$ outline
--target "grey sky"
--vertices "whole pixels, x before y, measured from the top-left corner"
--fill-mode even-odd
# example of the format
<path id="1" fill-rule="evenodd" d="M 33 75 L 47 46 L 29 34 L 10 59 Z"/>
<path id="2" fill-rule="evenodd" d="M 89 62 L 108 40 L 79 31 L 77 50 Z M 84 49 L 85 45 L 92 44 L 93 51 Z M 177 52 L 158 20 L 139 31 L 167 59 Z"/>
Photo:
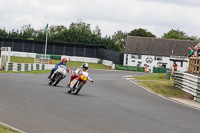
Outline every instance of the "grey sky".
<path id="1" fill-rule="evenodd" d="M 99 25 L 103 35 L 111 35 L 115 32 L 119 30 L 129 32 L 134 29 L 139 28 L 143 28 L 147 29 L 158 37 L 162 35 L 172 29 L 177 29 L 181 30 L 185 32 L 189 35 L 196 35 L 200 37 L 200 19 L 199 15 L 200 11 L 200 1 L 196 0 L 5 0 L 1 0 L 0 5 L 0 28 L 4 27 L 8 30 L 15 29 L 21 29 L 22 26 L 26 24 L 31 24 L 35 29 L 39 29 L 45 26 L 47 22 L 51 25 L 63 25 L 68 27 L 71 22 L 75 22 L 79 19 L 81 19 L 85 22 L 91 24 L 92 30 L 97 25 Z"/>

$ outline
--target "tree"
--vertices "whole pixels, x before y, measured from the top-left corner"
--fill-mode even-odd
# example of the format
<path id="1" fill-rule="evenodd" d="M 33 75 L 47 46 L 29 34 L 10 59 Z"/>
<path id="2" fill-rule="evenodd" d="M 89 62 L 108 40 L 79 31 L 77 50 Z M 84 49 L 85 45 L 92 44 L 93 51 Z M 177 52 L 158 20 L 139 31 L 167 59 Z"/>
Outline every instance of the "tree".
<path id="1" fill-rule="evenodd" d="M 34 40 L 44 41 L 46 38 L 46 36 L 45 29 L 39 29 L 41 30 L 36 30 L 34 36 Z"/>
<path id="2" fill-rule="evenodd" d="M 101 31 L 98 25 L 95 27 L 95 30 L 93 30 L 93 34 L 99 37 L 101 37 Z"/>
<path id="3" fill-rule="evenodd" d="M 101 32 L 99 26 L 96 26 L 94 30 L 91 30 L 90 24 L 85 23 L 80 20 L 77 21 L 79 22 L 72 22 L 68 28 L 62 25 L 55 26 L 53 25 L 49 27 L 48 40 L 48 41 L 61 42 L 69 42 L 86 44 L 95 45 L 103 45 L 107 47 L 110 50 L 120 51 L 123 52 L 126 37 L 127 33 L 123 33 L 122 31 L 118 31 L 112 36 L 110 36 L 102 37 Z M 36 30 L 29 25 L 24 25 L 20 30 L 16 30 L 16 32 L 14 29 L 8 32 L 5 31 L 5 28 L 4 30 L 0 29 L 0 37 L 5 38 L 5 37 L 12 38 L 20 39 L 33 40 L 37 40 L 44 41 L 46 38 L 45 27 L 42 28 L 38 30 Z"/>
<path id="4" fill-rule="evenodd" d="M 131 31 L 128 35 L 134 36 L 147 37 L 157 37 L 155 35 L 150 32 L 149 33 L 146 29 L 138 28 L 140 29 L 135 29 Z"/>
<path id="5" fill-rule="evenodd" d="M 5 27 L 4 29 L 0 29 L 0 36 L 1 38 L 5 38 L 9 35 L 8 34 L 5 30 Z"/>
<path id="6" fill-rule="evenodd" d="M 13 30 L 8 32 L 8 38 L 12 38 L 19 39 L 20 38 L 20 34 L 18 30 L 16 32 L 13 28 Z"/>
<path id="7" fill-rule="evenodd" d="M 28 25 L 24 25 L 22 28 L 22 39 L 24 39 L 33 40 L 34 38 L 35 31 L 34 28 L 32 28 L 30 24 Z"/>
<path id="8" fill-rule="evenodd" d="M 173 30 L 171 30 L 167 33 L 163 33 L 165 34 L 161 37 L 163 38 L 174 39 L 187 40 L 188 40 L 189 37 L 186 35 L 187 34 L 182 31 L 176 30 L 171 29 Z"/>
<path id="9" fill-rule="evenodd" d="M 56 26 L 52 25 L 51 27 L 50 25 L 48 32 L 49 30 L 48 35 L 48 40 L 51 41 L 56 41 L 63 42 L 63 39 L 65 38 L 61 38 L 60 35 L 62 32 L 63 31 L 68 28 L 64 27 L 66 26 L 60 25 Z"/>
<path id="10" fill-rule="evenodd" d="M 189 39 L 188 40 L 196 41 L 200 41 L 200 38 L 197 36 L 191 36 L 187 38 Z"/>
<path id="11" fill-rule="evenodd" d="M 80 21 L 82 20 L 77 20 L 79 21 L 71 24 L 70 24 L 68 32 L 70 33 L 68 33 L 71 38 L 70 40 L 72 40 L 69 42 L 82 43 L 90 44 L 92 34 L 90 26 L 90 24 L 85 24 L 87 23 Z"/>
<path id="12" fill-rule="evenodd" d="M 120 48 L 120 52 L 122 52 L 123 54 L 124 50 L 127 36 L 127 33 L 126 32 L 122 32 L 120 29 L 119 31 L 115 32 L 113 36 L 112 37 L 113 41 L 114 39 L 115 45 L 116 45 Z"/>

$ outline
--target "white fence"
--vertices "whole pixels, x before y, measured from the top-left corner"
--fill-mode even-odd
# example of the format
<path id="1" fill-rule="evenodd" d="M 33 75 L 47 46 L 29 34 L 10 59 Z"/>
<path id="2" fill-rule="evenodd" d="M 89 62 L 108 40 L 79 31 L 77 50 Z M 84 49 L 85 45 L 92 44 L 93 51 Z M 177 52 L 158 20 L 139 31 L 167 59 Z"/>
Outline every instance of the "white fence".
<path id="1" fill-rule="evenodd" d="M 189 93 L 194 96 L 194 100 L 198 102 L 200 102 L 200 77 L 198 76 L 197 76 L 187 73 L 176 72 L 175 74 L 174 72 L 174 83 L 175 87 L 179 88 L 188 93 Z"/>

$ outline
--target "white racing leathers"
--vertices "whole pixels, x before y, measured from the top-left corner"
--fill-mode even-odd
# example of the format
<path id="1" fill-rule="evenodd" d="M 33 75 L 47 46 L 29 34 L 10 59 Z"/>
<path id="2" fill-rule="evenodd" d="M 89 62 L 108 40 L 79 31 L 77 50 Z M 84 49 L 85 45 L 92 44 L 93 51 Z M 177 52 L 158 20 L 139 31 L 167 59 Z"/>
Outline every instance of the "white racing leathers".
<path id="1" fill-rule="evenodd" d="M 82 66 L 78 67 L 75 71 L 75 73 L 78 77 L 78 75 L 83 74 L 83 71 L 84 73 Z M 90 81 L 94 81 L 89 77 L 88 75 L 88 80 Z M 88 74 L 89 76 L 89 74 L 88 70 L 84 71 L 87 72 Z"/>

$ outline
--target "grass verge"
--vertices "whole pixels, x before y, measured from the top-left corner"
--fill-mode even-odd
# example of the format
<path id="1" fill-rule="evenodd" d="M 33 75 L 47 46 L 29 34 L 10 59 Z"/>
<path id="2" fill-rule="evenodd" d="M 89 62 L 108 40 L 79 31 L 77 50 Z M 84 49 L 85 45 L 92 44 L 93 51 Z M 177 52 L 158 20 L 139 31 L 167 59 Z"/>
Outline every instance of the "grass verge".
<path id="1" fill-rule="evenodd" d="M 29 63 L 33 64 L 34 62 L 34 58 L 17 57 L 11 56 L 11 62 L 16 63 Z M 89 64 L 89 68 L 96 69 L 110 69 L 109 67 L 101 64 L 91 63 L 87 63 Z M 69 61 L 68 60 L 67 65 L 69 68 L 76 68 L 82 65 L 83 63 L 84 62 Z M 56 64 L 61 61 L 59 60 L 53 60 L 53 64 Z"/>
<path id="2" fill-rule="evenodd" d="M 17 63 L 29 63 L 33 64 L 34 62 L 34 58 L 30 58 L 20 57 L 11 56 L 10 58 L 10 62 Z"/>
<path id="3" fill-rule="evenodd" d="M 175 87 L 174 86 L 173 80 L 169 80 L 165 78 L 166 76 L 166 74 L 157 74 L 153 75 L 137 76 L 132 77 L 135 78 L 138 83 L 144 86 L 154 92 L 158 94 L 162 95 L 166 97 L 171 97 L 184 98 L 191 99 L 193 98 L 192 95 L 189 94 L 183 91 L 182 90 Z M 144 81 L 146 80 L 155 80 L 153 81 Z"/>
<path id="4" fill-rule="evenodd" d="M 5 126 L 0 124 L 0 133 L 18 133 L 18 132 L 11 129 Z"/>

